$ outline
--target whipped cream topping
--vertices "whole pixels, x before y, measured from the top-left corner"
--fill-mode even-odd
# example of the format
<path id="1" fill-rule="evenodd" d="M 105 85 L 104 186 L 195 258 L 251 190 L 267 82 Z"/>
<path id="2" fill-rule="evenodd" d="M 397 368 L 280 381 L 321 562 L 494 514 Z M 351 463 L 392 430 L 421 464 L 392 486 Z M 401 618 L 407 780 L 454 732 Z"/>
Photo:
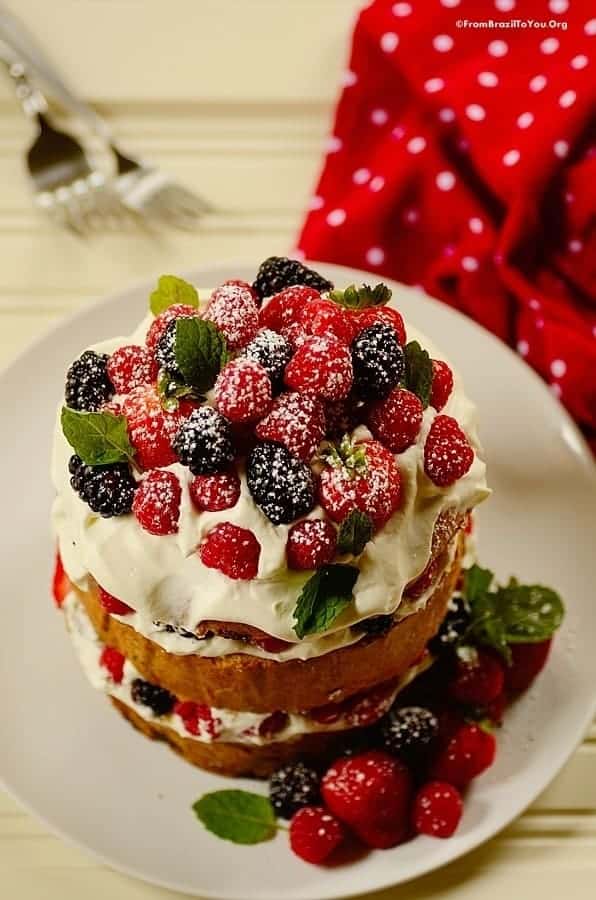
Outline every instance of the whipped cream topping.
<path id="1" fill-rule="evenodd" d="M 374 615 L 393 614 L 400 606 L 406 585 L 423 571 L 430 557 L 433 528 L 440 513 L 448 509 L 463 512 L 474 507 L 489 495 L 482 452 L 477 433 L 475 408 L 464 392 L 460 377 L 452 366 L 455 386 L 442 413 L 455 417 L 476 451 L 473 463 L 466 475 L 447 488 L 436 487 L 424 473 L 423 447 L 436 411 L 427 407 L 417 442 L 396 458 L 402 478 L 403 500 L 400 508 L 374 537 L 357 560 L 360 573 L 354 589 L 354 600 L 326 633 L 309 636 L 299 643 L 294 632 L 294 610 L 299 593 L 311 573 L 287 570 L 285 552 L 289 525 L 273 525 L 251 499 L 244 472 L 240 468 L 241 495 L 234 508 L 218 512 L 198 512 L 191 503 L 188 486 L 193 474 L 179 463 L 168 467 L 181 480 L 182 492 L 178 534 L 155 537 L 142 529 L 133 515 L 105 519 L 92 512 L 69 485 L 68 461 L 73 452 L 63 435 L 58 415 L 53 444 L 52 475 L 57 494 L 53 509 L 53 525 L 65 569 L 70 579 L 84 591 L 90 574 L 100 585 L 138 612 L 139 630 L 149 631 L 151 623 L 159 620 L 193 632 L 200 621 L 209 620 L 244 623 L 298 646 L 297 656 L 304 659 L 334 650 L 358 639 L 349 626 Z M 258 576 L 250 581 L 236 581 L 202 563 L 196 549 L 211 528 L 225 520 L 251 530 L 261 545 Z M 91 347 L 98 352 L 110 353 L 128 343 L 142 344 L 153 318 L 149 314 L 131 336 L 116 338 Z M 445 358 L 432 342 L 408 324 L 408 340 L 417 339 L 433 358 Z M 249 651 L 246 645 L 234 649 L 220 639 L 205 655 Z M 323 517 L 324 511 L 317 505 L 307 518 Z M 371 436 L 362 425 L 355 433 L 357 437 Z"/>

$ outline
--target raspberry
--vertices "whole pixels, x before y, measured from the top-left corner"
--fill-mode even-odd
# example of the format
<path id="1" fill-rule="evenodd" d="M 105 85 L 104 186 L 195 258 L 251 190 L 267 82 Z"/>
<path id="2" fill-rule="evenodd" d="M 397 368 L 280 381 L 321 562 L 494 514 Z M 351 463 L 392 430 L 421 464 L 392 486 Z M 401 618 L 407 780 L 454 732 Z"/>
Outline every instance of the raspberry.
<path id="1" fill-rule="evenodd" d="M 294 322 L 289 325 L 285 326 L 281 330 L 281 334 L 287 342 L 293 351 L 295 351 L 308 339 L 309 335 L 303 325 L 298 322 Z"/>
<path id="2" fill-rule="evenodd" d="M 213 291 L 204 313 L 204 318 L 213 322 L 224 335 L 230 350 L 238 350 L 250 342 L 257 332 L 259 325 L 259 314 L 251 289 L 235 283 L 225 283 Z"/>
<path id="3" fill-rule="evenodd" d="M 189 487 L 190 496 L 195 507 L 200 511 L 219 511 L 231 508 L 236 504 L 240 496 L 241 486 L 239 477 L 235 471 L 230 471 L 209 475 L 199 475 L 194 478 Z"/>
<path id="4" fill-rule="evenodd" d="M 370 409 L 368 415 L 368 424 L 375 437 L 394 453 L 401 453 L 414 444 L 419 433 L 423 414 L 423 407 L 419 398 L 413 393 L 401 387 L 395 387 L 386 398 L 374 404 Z"/>
<path id="5" fill-rule="evenodd" d="M 214 402 L 218 410 L 232 422 L 250 422 L 260 419 L 268 410 L 271 405 L 272 395 L 271 381 L 264 367 L 259 363 L 245 357 L 240 357 L 227 364 L 218 376 L 214 388 Z"/>
<path id="6" fill-rule="evenodd" d="M 234 458 L 231 430 L 229 421 L 212 407 L 204 406 L 194 410 L 175 435 L 173 442 L 173 449 L 177 453 L 182 464 L 188 466 L 193 474 L 198 475 L 210 474 L 227 469 Z"/>
<path id="7" fill-rule="evenodd" d="M 431 772 L 432 777 L 441 781 L 445 781 L 459 788 L 463 788 L 474 778 L 491 766 L 494 760 L 496 751 L 496 742 L 494 736 L 486 732 L 477 725 L 465 724 L 458 728 L 445 747 L 439 754 L 432 767 Z"/>
<path id="8" fill-rule="evenodd" d="M 310 395 L 292 392 L 282 394 L 274 401 L 271 411 L 256 427 L 256 435 L 263 440 L 274 441 L 283 445 L 295 456 L 304 461 L 309 461 L 317 449 L 325 434 L 325 415 L 322 403 Z"/>
<path id="9" fill-rule="evenodd" d="M 332 301 L 322 298 L 311 301 L 302 311 L 298 320 L 309 334 L 316 335 L 325 335 L 334 337 L 346 345 L 350 345 L 357 332 L 355 321 L 352 315 Z"/>
<path id="10" fill-rule="evenodd" d="M 426 759 L 430 750 L 435 743 L 439 732 L 439 722 L 434 713 L 423 707 L 410 706 L 395 709 L 389 712 L 382 724 L 381 729 L 384 748 L 391 753 L 398 756 L 410 765 L 416 765 L 422 760 Z"/>
<path id="11" fill-rule="evenodd" d="M 352 343 L 352 355 L 355 390 L 362 399 L 376 399 L 387 395 L 401 380 L 405 371 L 405 359 L 404 352 L 397 339 L 394 329 L 385 323 L 377 323 L 362 330 Z"/>
<path id="12" fill-rule="evenodd" d="M 181 403 L 178 409 L 170 412 L 164 411 L 156 390 L 152 387 L 146 385 L 133 389 L 125 399 L 122 406 L 122 412 L 127 418 L 129 438 L 132 445 L 135 449 L 136 460 L 144 470 L 168 466 L 177 461 L 177 456 L 172 447 L 172 443 L 191 406 Z"/>
<path id="13" fill-rule="evenodd" d="M 283 380 L 283 375 L 285 368 L 292 356 L 292 346 L 283 336 L 269 329 L 263 328 L 243 350 L 243 355 L 262 365 L 274 385 L 279 385 Z"/>
<path id="14" fill-rule="evenodd" d="M 112 681 L 118 685 L 122 682 L 125 657 L 116 649 L 105 645 L 102 651 L 99 662 L 101 666 L 107 670 Z"/>
<path id="15" fill-rule="evenodd" d="M 409 810 L 412 791 L 412 782 L 407 768 L 398 760 L 380 751 L 372 751 L 336 761 L 327 772 L 322 781 L 322 794 L 324 802 L 339 819 L 352 827 L 369 846 L 385 848 L 399 844 L 407 834 L 409 822 Z"/>
<path id="16" fill-rule="evenodd" d="M 355 429 L 359 422 L 360 415 L 363 411 L 357 399 L 351 395 L 338 401 L 330 401 L 325 404 L 326 434 L 329 438 L 337 439 L 351 432 Z"/>
<path id="17" fill-rule="evenodd" d="M 95 512 L 106 518 L 128 514 L 132 508 L 136 484 L 128 464 L 119 463 L 100 466 L 86 466 L 78 455 L 73 455 L 69 461 L 70 484 L 73 489 L 86 504 Z"/>
<path id="18" fill-rule="evenodd" d="M 245 281 L 240 279 L 229 279 L 224 281 L 222 286 L 235 286 L 241 288 L 246 291 L 250 292 L 251 295 L 257 306 L 260 304 L 260 298 L 255 290 L 252 285 Z"/>
<path id="19" fill-rule="evenodd" d="M 276 814 L 289 820 L 297 810 L 303 807 L 317 804 L 320 800 L 319 776 L 316 771 L 300 762 L 283 766 L 270 777 L 269 796 Z"/>
<path id="20" fill-rule="evenodd" d="M 438 415 L 433 421 L 425 443 L 424 452 L 424 471 L 434 484 L 440 487 L 448 487 L 468 472 L 474 459 L 474 451 L 455 419 L 445 415 Z"/>
<path id="21" fill-rule="evenodd" d="M 431 781 L 422 786 L 419 790 L 414 801 L 413 816 L 413 825 L 417 833 L 440 838 L 447 838 L 453 835 L 460 821 L 463 810 L 463 804 L 461 796 L 458 790 L 450 784 L 440 781 Z"/>
<path id="22" fill-rule="evenodd" d="M 472 662 L 468 662 L 458 659 L 456 673 L 449 686 L 449 694 L 456 701 L 464 705 L 483 707 L 487 706 L 501 694 L 504 686 L 504 674 L 503 667 L 497 659 L 486 651 L 478 649 Z"/>
<path id="23" fill-rule="evenodd" d="M 190 701 L 177 701 L 173 709 L 174 713 L 180 716 L 187 732 L 204 740 L 212 740 L 220 735 L 221 731 L 221 722 L 218 718 L 214 717 L 211 709 L 208 705 L 197 703 Z"/>
<path id="24" fill-rule="evenodd" d="M 174 304 L 156 317 L 148 330 L 145 342 L 147 348 L 151 354 L 155 353 L 158 344 L 165 332 L 170 322 L 178 318 L 183 318 L 198 317 L 199 314 L 197 309 L 189 305 L 181 304 Z"/>
<path id="25" fill-rule="evenodd" d="M 113 395 L 114 389 L 107 372 L 108 356 L 104 354 L 99 354 L 92 350 L 88 350 L 72 363 L 68 370 L 65 387 L 65 401 L 67 406 L 73 409 L 81 411 L 98 411 Z"/>
<path id="26" fill-rule="evenodd" d="M 126 345 L 116 350 L 109 358 L 107 365 L 107 373 L 117 394 L 128 394 L 132 389 L 156 380 L 158 372 L 158 366 L 146 347 L 135 345 Z"/>
<path id="27" fill-rule="evenodd" d="M 99 593 L 99 600 L 100 604 L 105 611 L 111 614 L 121 615 L 123 616 L 133 612 L 133 609 L 109 593 L 102 587 L 98 585 Z"/>
<path id="28" fill-rule="evenodd" d="M 252 532 L 228 522 L 224 522 L 217 525 L 209 531 L 199 549 L 200 558 L 205 566 L 216 569 L 233 579 L 250 580 L 257 576 L 261 546 Z"/>
<path id="29" fill-rule="evenodd" d="M 333 283 L 297 260 L 273 256 L 265 260 L 260 266 L 253 286 L 254 290 L 260 298 L 268 297 L 279 292 L 284 288 L 296 285 L 302 285 L 314 288 L 321 292 L 333 289 Z"/>
<path id="30" fill-rule="evenodd" d="M 358 509 L 370 516 L 377 529 L 383 526 L 398 508 L 401 502 L 401 477 L 393 455 L 377 441 L 363 441 L 355 443 L 343 440 L 336 458 L 332 457 L 321 473 L 319 481 L 319 499 L 330 518 L 337 522 L 343 521 L 353 509 Z"/>
<path id="31" fill-rule="evenodd" d="M 433 359 L 432 362 L 433 375 L 431 389 L 430 404 L 438 411 L 442 410 L 448 400 L 453 388 L 453 374 L 448 364 L 443 361 Z"/>
<path id="32" fill-rule="evenodd" d="M 294 525 L 289 531 L 286 548 L 287 562 L 290 569 L 302 570 L 317 569 L 332 560 L 336 553 L 337 539 L 336 530 L 331 523 L 322 519 L 314 519 L 312 520 L 305 520 Z"/>
<path id="33" fill-rule="evenodd" d="M 546 663 L 550 650 L 552 639 L 537 643 L 522 643 L 510 645 L 512 660 L 511 664 L 505 671 L 505 682 L 508 692 L 514 694 L 523 692 L 529 687 Z"/>
<path id="34" fill-rule="evenodd" d="M 297 811 L 290 822 L 290 846 L 294 853 L 302 859 L 310 863 L 319 864 L 325 861 L 342 842 L 344 838 L 344 833 L 340 822 L 322 807 L 306 806 Z"/>
<path id="35" fill-rule="evenodd" d="M 52 593 L 56 607 L 60 609 L 62 606 L 71 586 L 70 581 L 64 569 L 61 557 L 58 551 L 55 557 L 55 562 L 52 585 Z"/>
<path id="36" fill-rule="evenodd" d="M 131 696 L 134 703 L 146 706 L 157 716 L 167 715 L 171 712 L 176 702 L 175 697 L 171 694 L 167 690 L 137 677 L 132 683 L 131 688 Z"/>
<path id="37" fill-rule="evenodd" d="M 352 359 L 348 348 L 335 338 L 324 336 L 313 336 L 306 339 L 296 352 L 285 371 L 285 383 L 295 390 L 302 392 L 311 392 L 327 400 L 338 400 L 348 395 L 353 384 L 353 374 Z"/>
<path id="38" fill-rule="evenodd" d="M 288 287 L 275 294 L 260 311 L 259 316 L 260 326 L 280 333 L 286 327 L 298 322 L 301 317 L 305 305 L 320 298 L 320 292 L 309 287 L 297 286 L 295 287 Z"/>
<path id="39" fill-rule="evenodd" d="M 388 325 L 393 329 L 397 337 L 399 344 L 403 346 L 406 342 L 406 333 L 403 319 L 400 313 L 391 307 L 385 306 L 367 308 L 354 314 L 356 335 L 372 325 L 380 323 Z"/>
<path id="40" fill-rule="evenodd" d="M 139 523 L 143 529 L 154 535 L 164 535 L 177 533 L 181 498 L 181 488 L 179 480 L 174 473 L 165 471 L 152 471 L 138 486 L 133 504 L 133 511 Z"/>
<path id="41" fill-rule="evenodd" d="M 254 500 L 273 524 L 287 524 L 311 511 L 314 505 L 314 495 L 315 491 L 313 474 L 309 466 L 290 454 L 284 446 L 270 442 L 256 444 L 247 459 L 247 485 Z"/>

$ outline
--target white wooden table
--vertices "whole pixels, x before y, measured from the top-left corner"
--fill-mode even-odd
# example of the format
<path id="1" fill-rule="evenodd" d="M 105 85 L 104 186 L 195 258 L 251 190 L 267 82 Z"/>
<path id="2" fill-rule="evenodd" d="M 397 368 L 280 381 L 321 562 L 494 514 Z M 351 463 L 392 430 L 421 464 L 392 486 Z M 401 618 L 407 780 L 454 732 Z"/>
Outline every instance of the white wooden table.
<path id="1" fill-rule="evenodd" d="M 105 235 L 84 243 L 51 227 L 31 206 L 21 162 L 30 131 L 13 99 L 10 86 L 0 81 L 0 365 L 4 365 L 53 321 L 106 292 L 118 290 L 133 281 L 219 259 L 261 258 L 291 247 L 317 171 L 357 0 L 145 0 L 8 0 L 44 41 L 71 81 L 109 116 L 123 144 L 158 162 L 205 195 L 215 208 L 198 234 L 167 233 L 159 241 L 137 233 Z M 596 897 L 596 726 L 557 780 L 524 817 L 482 849 L 434 875 L 381 896 L 409 900 L 420 898 L 558 900 L 564 895 L 583 900 Z M 0 792 L 0 897 L 10 900 L 102 900 L 166 900 L 175 894 L 118 875 L 52 835 Z"/>

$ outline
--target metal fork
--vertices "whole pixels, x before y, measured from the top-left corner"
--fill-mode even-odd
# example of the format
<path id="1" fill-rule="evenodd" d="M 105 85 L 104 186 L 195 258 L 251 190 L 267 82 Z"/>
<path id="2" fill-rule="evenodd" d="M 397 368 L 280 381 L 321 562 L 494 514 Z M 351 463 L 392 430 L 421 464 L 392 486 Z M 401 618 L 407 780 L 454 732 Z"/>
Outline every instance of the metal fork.
<path id="1" fill-rule="evenodd" d="M 113 183 L 114 188 L 124 205 L 133 212 L 147 219 L 156 218 L 168 224 L 187 229 L 194 228 L 205 213 L 211 211 L 211 206 L 203 199 L 154 166 L 123 152 L 117 145 L 107 122 L 69 88 L 45 52 L 26 28 L 13 14 L 0 4 L 0 36 L 14 47 L 25 60 L 33 72 L 41 79 L 53 98 L 61 104 L 67 111 L 83 120 L 95 135 L 99 137 L 113 153 L 116 165 L 116 173 Z"/>

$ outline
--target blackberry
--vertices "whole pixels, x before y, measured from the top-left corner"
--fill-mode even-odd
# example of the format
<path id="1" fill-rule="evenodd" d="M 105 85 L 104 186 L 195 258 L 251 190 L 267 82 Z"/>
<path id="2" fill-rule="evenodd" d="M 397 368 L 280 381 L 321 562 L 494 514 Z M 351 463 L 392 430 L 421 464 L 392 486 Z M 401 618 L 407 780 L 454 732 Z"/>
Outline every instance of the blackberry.
<path id="1" fill-rule="evenodd" d="M 131 512 L 135 493 L 137 485 L 132 475 L 129 465 L 121 463 L 99 466 L 87 466 L 78 455 L 73 455 L 69 461 L 70 482 L 72 487 L 82 500 L 95 512 L 106 518 L 123 515 Z"/>
<path id="2" fill-rule="evenodd" d="M 352 626 L 354 630 L 370 635 L 379 636 L 385 634 L 392 626 L 394 619 L 393 615 L 378 615 L 363 620 Z"/>
<path id="3" fill-rule="evenodd" d="M 87 350 L 76 360 L 72 364 L 68 370 L 65 385 L 65 402 L 68 407 L 80 411 L 95 412 L 114 395 L 114 388 L 107 373 L 107 364 L 109 357 L 105 354 L 99 354 L 91 350 Z"/>
<path id="4" fill-rule="evenodd" d="M 243 350 L 243 355 L 261 364 L 268 374 L 272 382 L 279 386 L 282 380 L 285 368 L 293 355 L 293 351 L 287 340 L 281 335 L 269 329 L 262 329 L 255 337 Z"/>
<path id="5" fill-rule="evenodd" d="M 247 462 L 247 484 L 254 500 L 273 524 L 288 524 L 299 517 L 305 515 L 313 508 L 315 500 L 314 481 L 312 472 L 309 466 L 290 454 L 288 450 L 280 444 L 269 442 L 263 442 L 256 445 L 249 454 Z"/>
<path id="6" fill-rule="evenodd" d="M 194 410 L 178 431 L 173 442 L 173 448 L 183 465 L 188 466 L 193 474 L 198 475 L 212 474 L 225 470 L 234 459 L 234 450 L 230 422 L 213 407 L 204 406 Z"/>
<path id="7" fill-rule="evenodd" d="M 283 766 L 271 776 L 269 788 L 269 795 L 273 808 L 278 815 L 289 820 L 297 810 L 303 807 L 320 804 L 320 779 L 318 773 L 301 762 Z"/>
<path id="8" fill-rule="evenodd" d="M 385 749 L 391 753 L 400 757 L 407 763 L 417 768 L 426 759 L 435 742 L 439 732 L 439 723 L 437 717 L 431 710 L 417 706 L 404 707 L 392 709 L 384 719 L 381 726 L 381 736 Z"/>
<path id="9" fill-rule="evenodd" d="M 183 377 L 177 365 L 175 355 L 175 345 L 177 320 L 173 319 L 168 324 L 163 334 L 159 340 L 155 352 L 155 358 L 158 364 L 160 370 L 166 370 L 172 377 L 184 381 Z"/>
<path id="10" fill-rule="evenodd" d="M 459 640 L 463 637 L 469 626 L 471 619 L 470 614 L 464 601 L 461 596 L 454 596 L 449 603 L 447 615 L 443 621 L 438 632 L 429 645 L 430 652 L 438 656 L 447 650 L 452 649 Z"/>
<path id="11" fill-rule="evenodd" d="M 354 372 L 354 387 L 362 399 L 377 399 L 386 396 L 401 380 L 405 371 L 405 359 L 403 350 L 398 341 L 394 329 L 385 323 L 376 323 L 364 329 L 355 339 L 352 344 L 352 357 Z"/>
<path id="12" fill-rule="evenodd" d="M 177 699 L 170 692 L 165 689 L 139 678 L 137 678 L 132 681 L 131 692 L 132 700 L 136 703 L 149 707 L 156 716 L 162 716 L 171 712 Z"/>
<path id="13" fill-rule="evenodd" d="M 261 264 L 252 287 L 260 299 L 271 296 L 290 286 L 298 285 L 310 287 L 320 292 L 332 290 L 334 284 L 315 271 L 306 267 L 299 261 L 282 257 L 271 256 Z"/>

